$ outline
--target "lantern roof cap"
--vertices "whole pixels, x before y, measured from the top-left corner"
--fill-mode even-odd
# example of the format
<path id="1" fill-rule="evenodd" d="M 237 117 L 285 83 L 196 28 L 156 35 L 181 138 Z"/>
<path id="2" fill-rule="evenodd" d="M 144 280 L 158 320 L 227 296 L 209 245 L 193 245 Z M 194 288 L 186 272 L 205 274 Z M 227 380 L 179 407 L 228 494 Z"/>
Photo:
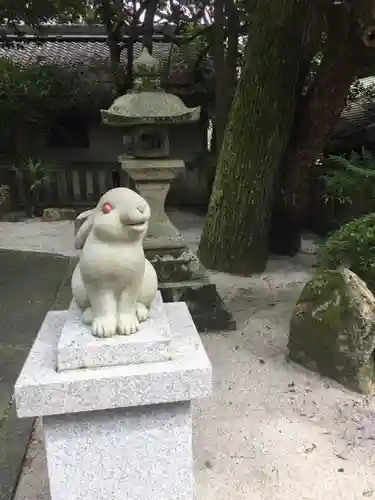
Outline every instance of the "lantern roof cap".
<path id="1" fill-rule="evenodd" d="M 160 64 L 158 60 L 151 56 L 146 46 L 140 55 L 134 62 L 133 66 L 135 77 L 133 88 L 125 94 L 117 98 L 113 103 L 108 110 L 101 110 L 102 119 L 105 124 L 119 126 L 141 125 L 146 123 L 151 124 L 173 124 L 198 121 L 201 109 L 200 107 L 188 108 L 180 98 L 173 94 L 165 92 L 160 86 Z"/>

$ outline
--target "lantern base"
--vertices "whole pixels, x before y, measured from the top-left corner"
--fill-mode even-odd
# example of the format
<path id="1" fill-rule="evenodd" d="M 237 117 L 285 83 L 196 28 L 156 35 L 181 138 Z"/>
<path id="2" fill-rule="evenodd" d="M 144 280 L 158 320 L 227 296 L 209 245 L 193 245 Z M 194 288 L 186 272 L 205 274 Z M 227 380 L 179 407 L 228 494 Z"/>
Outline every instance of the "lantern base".
<path id="1" fill-rule="evenodd" d="M 184 246 L 184 248 L 176 249 L 167 248 L 155 250 L 145 250 L 146 257 L 153 265 L 157 273 L 159 282 L 159 289 L 165 302 L 174 302 L 185 301 L 187 305 L 199 332 L 216 331 L 230 331 L 236 329 L 236 324 L 231 315 L 226 309 L 222 300 L 216 289 L 215 285 L 209 281 L 206 270 L 202 265 L 197 257 L 191 250 Z"/>

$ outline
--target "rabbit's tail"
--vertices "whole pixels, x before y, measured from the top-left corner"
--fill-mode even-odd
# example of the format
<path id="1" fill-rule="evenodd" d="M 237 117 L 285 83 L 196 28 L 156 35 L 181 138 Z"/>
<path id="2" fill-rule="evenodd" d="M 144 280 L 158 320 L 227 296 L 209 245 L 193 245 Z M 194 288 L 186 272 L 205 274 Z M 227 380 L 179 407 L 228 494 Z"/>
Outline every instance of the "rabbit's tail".
<path id="1" fill-rule="evenodd" d="M 79 265 L 78 263 L 73 273 L 72 278 L 71 284 L 73 297 L 82 311 L 84 311 L 89 305 L 88 297 L 85 286 L 82 279 Z"/>
<path id="2" fill-rule="evenodd" d="M 158 281 L 155 269 L 150 262 L 146 260 L 145 270 L 142 282 L 139 291 L 138 298 L 137 302 L 142 303 L 145 307 L 149 308 L 154 298 L 158 288 Z"/>

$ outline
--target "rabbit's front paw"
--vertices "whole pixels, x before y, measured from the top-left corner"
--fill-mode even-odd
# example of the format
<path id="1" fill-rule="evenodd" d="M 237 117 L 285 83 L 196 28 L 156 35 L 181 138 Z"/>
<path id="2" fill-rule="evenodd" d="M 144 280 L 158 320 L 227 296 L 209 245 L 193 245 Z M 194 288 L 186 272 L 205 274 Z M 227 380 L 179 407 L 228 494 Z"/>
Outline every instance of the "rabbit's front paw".
<path id="1" fill-rule="evenodd" d="M 144 321 L 148 318 L 149 314 L 149 312 L 146 306 L 145 306 L 141 303 L 138 302 L 136 305 L 136 313 L 137 317 L 140 322 Z"/>
<path id="2" fill-rule="evenodd" d="M 83 320 L 84 324 L 91 324 L 93 320 L 93 315 L 92 310 L 89 306 L 89 308 L 86 308 L 83 313 Z"/>
<path id="3" fill-rule="evenodd" d="M 102 316 L 98 317 L 93 320 L 92 325 L 93 335 L 100 337 L 113 337 L 116 333 L 116 317 L 113 315 L 108 315 L 106 316 Z"/>
<path id="4" fill-rule="evenodd" d="M 118 332 L 121 335 L 128 335 L 133 334 L 137 332 L 139 328 L 139 322 L 136 315 L 132 313 L 129 313 L 125 314 L 120 314 L 118 317 L 118 322 L 117 326 Z"/>

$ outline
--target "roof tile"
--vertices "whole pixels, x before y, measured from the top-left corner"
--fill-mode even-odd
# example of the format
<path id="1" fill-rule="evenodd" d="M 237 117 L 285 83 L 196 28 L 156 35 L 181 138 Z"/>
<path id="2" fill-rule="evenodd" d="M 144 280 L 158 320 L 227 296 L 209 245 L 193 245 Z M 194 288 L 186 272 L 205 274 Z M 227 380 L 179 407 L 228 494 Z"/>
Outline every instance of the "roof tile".
<path id="1" fill-rule="evenodd" d="M 14 42 L 9 45 L 3 46 L 0 45 L 0 58 L 4 58 L 9 59 L 24 66 L 32 65 L 36 63 L 55 64 L 73 69 L 85 68 L 104 65 L 108 64 L 110 54 L 108 44 L 104 41 L 47 41 L 39 44 L 34 42 Z M 183 55 L 179 48 L 169 43 L 159 42 L 153 44 L 153 55 L 165 63 L 171 54 L 174 68 L 188 66 L 188 61 L 184 61 Z M 133 47 L 134 58 L 138 57 L 141 53 L 142 49 L 142 43 L 136 42 Z M 121 58 L 121 64 L 125 66 L 127 58 L 127 48 L 122 51 Z"/>

